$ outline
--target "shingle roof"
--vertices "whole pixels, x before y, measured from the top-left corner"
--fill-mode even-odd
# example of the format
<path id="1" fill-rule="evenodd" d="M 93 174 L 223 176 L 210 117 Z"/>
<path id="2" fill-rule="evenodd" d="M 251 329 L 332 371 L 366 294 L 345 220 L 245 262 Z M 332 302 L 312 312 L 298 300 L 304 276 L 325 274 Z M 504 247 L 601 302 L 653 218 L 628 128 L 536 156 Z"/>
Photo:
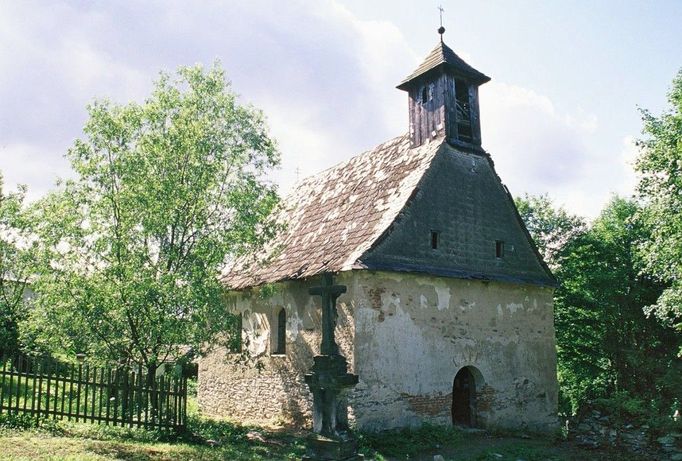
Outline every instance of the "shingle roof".
<path id="1" fill-rule="evenodd" d="M 463 60 L 450 48 L 441 41 L 429 54 L 421 65 L 411 74 L 396 87 L 404 90 L 408 83 L 418 77 L 441 65 L 445 65 L 455 72 L 467 77 L 476 83 L 482 84 L 489 81 L 490 78 L 472 67 Z"/>
<path id="2" fill-rule="evenodd" d="M 442 139 L 411 149 L 409 134 L 393 139 L 347 161 L 302 181 L 282 203 L 278 221 L 285 223 L 286 228 L 260 255 L 235 261 L 223 271 L 222 281 L 234 290 L 287 279 L 305 278 L 328 271 L 340 271 L 352 269 L 357 260 L 369 249 L 394 221 L 409 199 L 443 143 Z"/>

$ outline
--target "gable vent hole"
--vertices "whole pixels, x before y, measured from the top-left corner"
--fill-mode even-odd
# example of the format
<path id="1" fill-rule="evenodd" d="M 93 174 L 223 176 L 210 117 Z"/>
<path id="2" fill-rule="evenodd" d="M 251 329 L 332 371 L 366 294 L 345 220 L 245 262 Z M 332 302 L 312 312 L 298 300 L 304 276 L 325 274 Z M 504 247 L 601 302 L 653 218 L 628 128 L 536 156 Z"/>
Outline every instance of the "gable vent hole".
<path id="1" fill-rule="evenodd" d="M 496 248 L 496 256 L 497 258 L 501 258 L 504 257 L 504 242 L 499 240 L 496 240 L 495 244 Z"/>
<path id="2" fill-rule="evenodd" d="M 439 244 L 439 233 L 436 231 L 431 231 L 430 235 L 431 237 L 431 248 L 433 249 L 437 249 Z"/>

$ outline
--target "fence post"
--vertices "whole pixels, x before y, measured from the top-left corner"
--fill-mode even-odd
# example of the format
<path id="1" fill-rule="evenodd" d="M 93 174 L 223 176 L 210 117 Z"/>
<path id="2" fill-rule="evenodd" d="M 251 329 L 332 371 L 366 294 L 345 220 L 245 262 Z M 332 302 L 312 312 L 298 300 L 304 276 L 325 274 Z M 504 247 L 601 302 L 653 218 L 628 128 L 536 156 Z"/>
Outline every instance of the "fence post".
<path id="1" fill-rule="evenodd" d="M 102 415 L 102 410 L 103 402 L 102 397 L 104 390 L 104 367 L 101 367 L 100 370 L 99 385 L 97 386 L 99 390 L 98 410 L 98 414 L 97 418 L 101 423 Z"/>
<path id="2" fill-rule="evenodd" d="M 8 414 L 12 414 L 13 383 L 13 377 L 14 359 L 12 358 L 10 362 L 9 375 L 9 379 L 8 398 L 9 396 L 7 408 L 8 406 Z"/>
<path id="3" fill-rule="evenodd" d="M 59 401 L 59 383 L 60 379 L 63 382 L 61 371 L 59 367 L 59 363 L 55 361 L 54 366 L 54 396 L 52 408 L 52 418 L 57 420 L 57 405 Z"/>
<path id="4" fill-rule="evenodd" d="M 72 416 L 73 391 L 74 378 L 75 368 L 74 364 L 71 364 L 70 368 L 69 391 L 68 417 L 69 422 L 70 421 Z"/>
<path id="5" fill-rule="evenodd" d="M 175 376 L 173 382 L 173 409 L 172 418 L 174 427 L 177 428 L 178 426 L 178 406 L 179 398 L 178 378 L 179 377 Z"/>
<path id="6" fill-rule="evenodd" d="M 137 384 L 137 396 L 136 405 L 137 427 L 140 428 L 142 421 L 142 365 L 138 363 Z"/>
<path id="7" fill-rule="evenodd" d="M 111 391 L 111 372 L 112 372 L 111 368 L 108 368 L 107 375 L 107 385 L 106 408 L 106 424 L 109 425 L 110 419 L 110 413 Z"/>
<path id="8" fill-rule="evenodd" d="M 46 367 L 46 372 L 45 372 L 47 380 L 47 387 L 45 395 L 45 417 L 49 418 L 50 400 L 51 378 L 51 361 L 48 359 Z"/>
<path id="9" fill-rule="evenodd" d="M 187 376 L 183 376 L 182 379 L 182 425 L 184 428 L 187 424 Z"/>
<path id="10" fill-rule="evenodd" d="M 152 426 L 158 421 L 158 401 L 157 384 L 157 380 L 156 376 L 152 376 L 151 381 L 150 397 L 151 403 L 151 414 Z"/>
<path id="11" fill-rule="evenodd" d="M 28 383 L 29 381 L 29 369 L 31 368 L 31 364 L 27 357 L 25 357 L 25 381 L 24 392 L 23 397 L 24 397 L 22 409 L 23 413 L 26 413 L 28 397 L 28 393 L 29 387 L 33 390 L 33 382 L 30 387 Z"/>
<path id="12" fill-rule="evenodd" d="M 119 385 L 120 375 L 119 370 L 117 367 L 114 371 L 113 388 L 114 397 L 113 404 L 113 425 L 116 426 L 117 424 L 118 409 L 119 397 Z"/>
<path id="13" fill-rule="evenodd" d="M 169 410 L 170 400 L 170 394 L 171 388 L 172 376 L 168 376 L 165 380 L 165 402 L 164 417 L 166 426 L 171 426 L 171 419 Z"/>
<path id="14" fill-rule="evenodd" d="M 127 416 L 126 423 L 129 427 L 132 427 L 133 416 L 135 411 L 135 386 L 136 374 L 134 369 L 129 369 L 128 372 L 129 379 L 128 380 L 128 412 Z"/>
<path id="15" fill-rule="evenodd" d="M 158 416 L 159 424 L 165 424 L 164 411 L 164 403 L 165 397 L 164 393 L 165 389 L 165 375 L 162 374 L 159 381 L 158 392 Z"/>
<path id="16" fill-rule="evenodd" d="M 88 391 L 89 379 L 90 375 L 89 364 L 85 363 L 85 375 L 84 382 L 85 386 L 84 399 L 84 413 L 85 417 L 83 419 L 86 423 L 87 419 L 88 409 Z"/>
<path id="17" fill-rule="evenodd" d="M 31 394 L 31 416 L 35 415 L 35 399 L 36 395 L 35 386 L 38 370 L 38 363 L 33 362 L 33 368 L 32 383 Z"/>
<path id="18" fill-rule="evenodd" d="M 14 409 L 15 414 L 18 414 L 20 409 L 21 385 L 21 374 L 22 356 L 18 354 L 16 361 L 16 373 L 17 379 L 16 386 L 16 390 L 15 411 Z"/>
<path id="19" fill-rule="evenodd" d="M 5 376 L 7 358 L 4 351 L 3 352 L 1 356 L 2 358 L 2 379 L 0 382 L 0 412 L 1 414 L 3 409 L 4 403 L 4 391 L 5 385 L 4 387 L 5 382 L 6 374 Z"/>
<path id="20" fill-rule="evenodd" d="M 65 373 L 63 373 L 62 388 L 61 398 L 60 409 L 60 420 L 63 420 L 64 418 L 65 396 L 66 398 L 66 386 L 68 374 L 68 371 L 65 371 Z"/>
<path id="21" fill-rule="evenodd" d="M 96 366 L 94 366 L 91 373 L 90 378 L 86 385 L 86 396 L 89 389 L 93 390 L 92 391 L 90 410 L 90 422 L 93 423 L 94 421 L 94 416 L 96 397 L 96 374 L 97 370 Z M 86 421 L 87 419 L 87 409 L 86 411 Z"/>
<path id="22" fill-rule="evenodd" d="M 149 394 L 150 390 L 149 377 L 148 379 L 149 373 L 149 369 L 146 369 L 147 373 L 145 376 L 145 385 L 146 385 L 144 393 L 145 406 L 144 413 L 145 411 L 144 421 L 145 429 L 148 429 L 149 425 L 149 405 L 150 401 Z"/>
<path id="23" fill-rule="evenodd" d="M 77 384 L 76 411 L 76 422 L 79 422 L 80 410 L 81 387 L 82 375 L 82 363 L 79 363 L 78 368 L 78 379 Z"/>
<path id="24" fill-rule="evenodd" d="M 38 363 L 38 367 L 37 371 L 38 375 L 38 398 L 36 412 L 35 414 L 37 422 L 40 418 L 41 409 L 42 393 L 42 384 L 44 365 L 44 360 L 40 359 Z"/>

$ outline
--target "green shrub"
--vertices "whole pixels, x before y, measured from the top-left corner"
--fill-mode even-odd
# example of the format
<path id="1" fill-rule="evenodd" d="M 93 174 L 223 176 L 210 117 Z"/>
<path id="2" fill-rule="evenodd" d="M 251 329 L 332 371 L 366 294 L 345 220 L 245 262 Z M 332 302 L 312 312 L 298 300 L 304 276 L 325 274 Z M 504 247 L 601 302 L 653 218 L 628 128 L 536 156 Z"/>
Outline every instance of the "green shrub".
<path id="1" fill-rule="evenodd" d="M 24 430 L 31 429 L 37 427 L 36 419 L 27 414 L 0 414 L 0 429 L 15 429 Z"/>
<path id="2" fill-rule="evenodd" d="M 359 440 L 362 447 L 377 451 L 386 456 L 392 457 L 405 455 L 412 456 L 416 455 L 428 449 L 436 449 L 462 440 L 463 436 L 461 432 L 454 428 L 434 425 L 430 424 L 425 424 L 420 427 L 415 429 L 405 429 L 372 433 L 360 433 Z"/>

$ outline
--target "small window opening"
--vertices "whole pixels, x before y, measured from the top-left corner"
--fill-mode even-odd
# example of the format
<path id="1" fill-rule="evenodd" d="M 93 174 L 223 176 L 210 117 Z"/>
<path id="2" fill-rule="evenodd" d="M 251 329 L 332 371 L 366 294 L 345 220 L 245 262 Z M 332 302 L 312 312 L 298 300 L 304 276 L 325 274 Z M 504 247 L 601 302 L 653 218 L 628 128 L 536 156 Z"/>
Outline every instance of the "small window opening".
<path id="1" fill-rule="evenodd" d="M 431 231 L 431 247 L 432 249 L 436 249 L 438 248 L 439 240 L 439 233 L 436 231 Z"/>
<path id="2" fill-rule="evenodd" d="M 465 142 L 471 142 L 473 138 L 469 92 L 469 88 L 465 81 L 457 79 L 455 80 L 456 112 L 456 118 L 458 139 Z"/>
<path id="3" fill-rule="evenodd" d="M 429 101 L 429 88 L 426 86 L 422 88 L 421 95 L 421 101 L 423 105 Z"/>
<path id="4" fill-rule="evenodd" d="M 496 256 L 497 258 L 501 258 L 504 257 L 504 242 L 499 240 L 496 240 Z"/>
<path id="5" fill-rule="evenodd" d="M 233 353 L 241 353 L 243 350 L 243 340 L 242 336 L 243 322 L 243 315 L 244 314 L 240 313 L 236 316 L 232 331 L 232 336 L 230 344 Z"/>
<path id="6" fill-rule="evenodd" d="M 277 318 L 277 331 L 276 346 L 274 354 L 286 354 L 286 312 L 283 307 L 279 312 Z"/>

